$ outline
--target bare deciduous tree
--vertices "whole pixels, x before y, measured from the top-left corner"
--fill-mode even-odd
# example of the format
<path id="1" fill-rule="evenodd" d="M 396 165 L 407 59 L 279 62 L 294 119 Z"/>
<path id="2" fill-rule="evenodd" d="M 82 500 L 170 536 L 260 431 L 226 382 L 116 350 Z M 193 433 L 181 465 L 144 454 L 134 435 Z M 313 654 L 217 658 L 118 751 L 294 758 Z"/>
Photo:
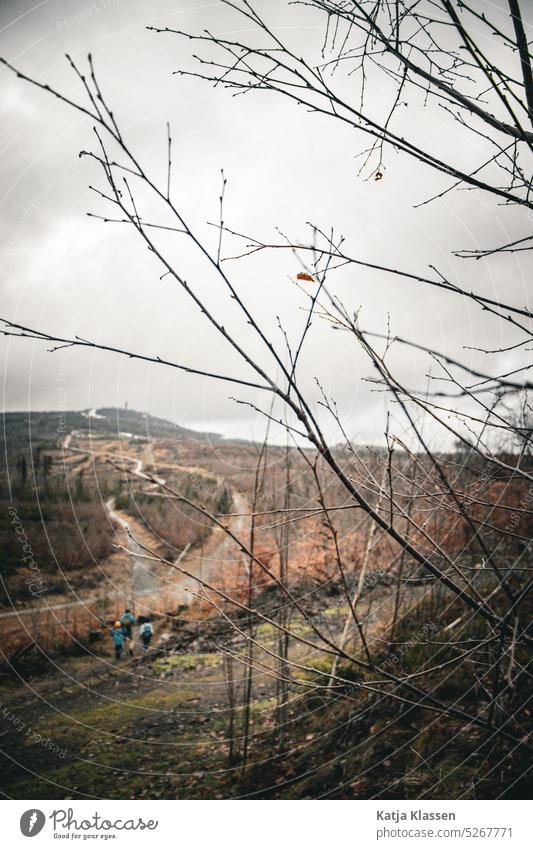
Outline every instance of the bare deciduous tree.
<path id="1" fill-rule="evenodd" d="M 274 241 L 232 230 L 223 222 L 224 179 L 216 244 L 209 248 L 193 230 L 172 194 L 171 138 L 168 134 L 168 172 L 162 186 L 152 177 L 128 141 L 102 91 L 89 56 L 87 74 L 69 58 L 85 99 L 77 102 L 3 62 L 18 75 L 94 123 L 95 147 L 81 153 L 94 161 L 104 182 L 92 190 L 104 208 L 95 218 L 131 226 L 161 269 L 198 307 L 227 346 L 248 367 L 248 378 L 206 372 L 193 366 L 78 338 L 64 338 L 5 319 L 4 334 L 41 340 L 56 350 L 64 346 L 93 347 L 264 392 L 263 416 L 283 425 L 312 481 L 314 495 L 303 506 L 292 497 L 291 459 L 287 452 L 283 504 L 267 505 L 262 490 L 266 445 L 259 454 L 247 542 L 223 519 L 156 478 L 141 474 L 169 498 L 188 504 L 225 532 L 249 565 L 246 597 L 226 593 L 213 581 L 196 579 L 220 615 L 230 620 L 243 648 L 233 654 L 248 669 L 244 687 L 243 767 L 247 766 L 253 669 L 278 680 L 278 732 L 282 741 L 290 692 L 312 692 L 326 699 L 356 701 L 360 691 L 475 726 L 514 745 L 525 745 L 521 703 L 513 697 L 517 675 L 531 679 L 521 652 L 529 649 L 532 639 L 522 611 L 531 586 L 530 546 L 533 487 L 529 364 L 505 373 L 475 369 L 458 354 L 441 353 L 388 331 L 379 334 L 362 329 L 358 315 L 335 292 L 335 272 L 339 267 L 380 271 L 423 288 L 435 287 L 478 308 L 509 334 L 506 346 L 484 354 L 529 349 L 533 314 L 524 306 L 505 302 L 505 276 L 501 276 L 500 296 L 490 297 L 432 269 L 418 273 L 353 256 L 335 231 L 313 223 L 308 244 L 285 236 Z M 401 154 L 442 175 L 446 185 L 423 203 L 434 201 L 459 188 L 480 193 L 490 214 L 492 201 L 523 208 L 524 235 L 506 244 L 457 250 L 456 258 L 483 263 L 533 248 L 530 234 L 533 86 L 529 48 L 519 1 L 486 12 L 473 3 L 430 0 L 415 2 L 306 0 L 299 13 L 324 22 L 323 43 L 317 55 L 295 53 L 246 0 L 224 3 L 245 19 L 250 42 L 160 28 L 156 32 L 187 38 L 201 48 L 198 70 L 182 72 L 255 96 L 283 96 L 337 124 L 348 125 L 370 141 L 362 153 L 361 175 L 382 180 L 392 157 Z M 364 452 L 352 445 L 334 401 L 323 392 L 319 406 L 312 403 L 300 379 L 300 361 L 314 322 L 320 320 L 348 336 L 366 354 L 376 389 L 388 393 L 408 435 L 386 431 L 387 448 Z M 229 259 L 284 250 L 299 258 L 306 315 L 299 335 L 279 345 L 265 332 L 234 284 Z M 346 604 L 333 634 L 300 595 L 291 567 L 293 527 L 320 518 L 334 559 L 334 579 Z M 215 275 L 260 347 L 259 358 L 225 328 L 223 312 L 202 297 L 166 250 L 160 233 L 171 231 L 194 246 L 206 272 Z M 418 99 L 435 106 L 453 131 L 478 140 L 479 162 L 467 169 L 461 165 L 460 149 L 447 152 L 445 132 L 440 152 L 416 136 L 405 117 L 408 105 Z M 396 653 L 400 616 L 412 617 L 421 604 L 428 605 L 434 629 L 415 639 L 434 645 L 434 662 L 404 670 Z M 421 374 L 408 383 L 395 370 L 394 353 L 401 345 L 425 354 L 437 370 L 423 391 Z M 465 666 L 484 695 L 482 708 L 470 710 L 468 697 L 445 699 L 437 685 Z M 346 516 L 355 530 L 354 511 L 365 527 L 363 553 L 350 554 L 337 527 L 337 517 Z M 371 627 L 384 581 L 394 586 L 378 641 Z M 273 612 L 257 605 L 256 575 L 276 590 L 277 609 Z M 425 436 L 419 421 L 430 420 L 448 440 L 450 451 L 438 453 Z M 258 554 L 257 538 L 268 534 L 277 541 L 278 567 Z M 387 544 L 387 568 L 372 568 L 374 546 Z M 334 444 L 324 436 L 323 415 L 336 424 L 342 444 Z M 233 656 L 227 655 L 232 707 L 230 737 L 235 732 Z M 258 623 L 268 624 L 278 636 L 272 645 L 258 637 Z M 236 257 L 223 257 L 223 235 L 240 244 Z M 312 658 L 318 653 L 327 659 L 327 674 Z M 138 541 L 148 559 L 161 557 Z M 167 564 L 192 578 L 185 564 Z M 379 640 L 386 644 L 390 658 L 384 662 Z"/>

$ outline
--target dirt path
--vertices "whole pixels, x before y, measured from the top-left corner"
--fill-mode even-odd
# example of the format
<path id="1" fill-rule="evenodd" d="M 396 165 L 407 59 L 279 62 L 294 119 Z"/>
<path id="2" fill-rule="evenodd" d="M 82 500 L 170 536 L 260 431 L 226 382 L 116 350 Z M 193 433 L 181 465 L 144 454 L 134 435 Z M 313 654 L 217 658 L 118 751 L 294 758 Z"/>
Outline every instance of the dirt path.
<path id="1" fill-rule="evenodd" d="M 110 497 L 104 503 L 109 520 L 117 530 L 117 543 L 129 552 L 115 553 L 100 566 L 108 606 L 123 606 L 128 603 L 146 613 L 158 612 L 153 600 L 158 597 L 171 608 L 181 605 L 189 605 L 200 585 L 195 579 L 146 559 L 142 544 L 156 551 L 160 542 L 139 521 L 117 509 L 115 497 Z M 29 634 L 48 629 L 53 622 L 60 628 L 73 627 L 72 623 L 78 622 L 78 627 L 86 631 L 95 615 L 92 611 L 102 592 L 94 592 L 87 596 L 71 601 L 59 601 L 50 604 L 45 597 L 35 605 L 0 614 L 0 634 L 9 638 L 10 646 L 18 634 L 20 644 L 26 644 Z M 215 527 L 206 546 L 198 553 L 186 548 L 177 559 L 190 572 L 204 578 L 212 578 L 236 558 L 236 546 L 221 530 Z M 111 457 L 108 451 L 97 452 L 72 444 L 77 434 L 74 430 L 65 437 L 62 447 L 64 454 L 87 458 L 87 463 L 93 463 L 96 457 Z M 151 462 L 151 443 L 143 451 L 142 457 L 137 458 L 114 455 L 123 464 L 132 464 L 128 472 L 143 479 L 145 464 Z M 181 465 L 173 467 L 180 471 L 216 479 L 219 485 L 223 480 L 202 467 Z M 236 512 L 247 512 L 246 501 L 242 493 L 232 492 Z M 237 534 L 243 530 L 246 518 L 240 516 L 231 519 L 232 531 Z M 121 557 L 129 565 L 123 568 L 124 576 L 117 578 L 117 557 Z M 146 486 L 146 490 L 156 489 L 166 481 L 160 476 Z"/>
<path id="2" fill-rule="evenodd" d="M 105 503 L 106 510 L 110 519 L 114 524 L 118 524 L 127 534 L 126 545 L 130 552 L 128 556 L 130 561 L 130 578 L 131 592 L 133 596 L 149 592 L 159 592 L 163 589 L 158 586 L 157 577 L 151 569 L 143 557 L 144 551 L 137 541 L 138 539 L 146 536 L 146 530 L 135 520 L 120 513 L 115 510 L 115 498 L 110 498 Z M 157 545 L 155 538 L 151 543 Z M 129 535 L 130 530 L 132 535 Z"/>
<path id="3" fill-rule="evenodd" d="M 142 525 L 133 518 L 116 510 L 116 497 L 111 497 L 104 502 L 105 509 L 112 524 L 119 527 L 125 532 L 123 544 L 131 553 L 127 555 L 130 563 L 129 589 L 132 596 L 162 592 L 165 588 L 160 586 L 157 576 L 144 557 L 145 552 L 136 540 L 147 543 L 151 548 L 157 548 L 159 542 L 150 535 Z M 88 454 L 88 462 L 92 462 L 95 457 L 108 456 L 108 452 L 89 451 L 75 446 L 71 446 L 73 431 L 65 440 L 63 444 L 63 451 Z M 124 463 L 132 462 L 131 474 L 141 475 L 146 461 L 146 454 L 152 446 L 147 446 L 141 458 L 131 458 L 120 456 L 120 461 Z M 157 483 L 152 485 L 157 488 Z"/>

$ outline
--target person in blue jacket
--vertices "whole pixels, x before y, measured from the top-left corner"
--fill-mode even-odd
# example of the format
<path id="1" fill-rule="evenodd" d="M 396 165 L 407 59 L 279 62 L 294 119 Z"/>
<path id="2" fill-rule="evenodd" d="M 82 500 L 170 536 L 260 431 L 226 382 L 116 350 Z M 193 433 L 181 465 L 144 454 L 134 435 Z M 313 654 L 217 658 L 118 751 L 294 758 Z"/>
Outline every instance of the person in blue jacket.
<path id="1" fill-rule="evenodd" d="M 124 641 L 125 637 L 123 632 L 121 622 L 117 620 L 113 628 L 111 629 L 110 634 L 113 640 L 115 651 L 115 656 L 116 660 L 120 660 L 122 652 L 124 645 Z"/>
<path id="2" fill-rule="evenodd" d="M 124 634 L 126 638 L 131 639 L 132 637 L 132 627 L 135 623 L 135 617 L 128 607 L 126 608 L 123 615 L 120 618 L 120 622 L 122 626 Z"/>

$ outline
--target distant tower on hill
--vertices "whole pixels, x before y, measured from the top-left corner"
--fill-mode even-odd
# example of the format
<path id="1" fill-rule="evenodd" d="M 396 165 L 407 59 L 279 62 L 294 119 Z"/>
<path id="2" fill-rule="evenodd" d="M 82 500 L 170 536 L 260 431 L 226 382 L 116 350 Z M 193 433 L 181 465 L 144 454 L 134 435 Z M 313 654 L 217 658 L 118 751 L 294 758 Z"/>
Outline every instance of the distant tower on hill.
<path id="1" fill-rule="evenodd" d="M 128 408 L 128 403 L 129 402 L 125 401 L 124 409 L 127 410 Z"/>

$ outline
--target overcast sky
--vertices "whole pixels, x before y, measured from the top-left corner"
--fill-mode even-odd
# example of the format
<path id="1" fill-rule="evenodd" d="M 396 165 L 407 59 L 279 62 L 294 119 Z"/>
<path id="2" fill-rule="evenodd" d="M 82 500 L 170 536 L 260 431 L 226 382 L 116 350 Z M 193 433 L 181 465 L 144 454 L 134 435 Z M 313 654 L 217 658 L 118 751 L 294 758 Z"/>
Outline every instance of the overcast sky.
<path id="1" fill-rule="evenodd" d="M 81 98 L 81 92 L 63 56 L 68 53 L 81 62 L 90 50 L 103 88 L 135 150 L 163 183 L 166 160 L 166 121 L 171 122 L 174 145 L 173 195 L 198 232 L 214 246 L 218 235 L 205 222 L 217 220 L 221 167 L 228 177 L 225 220 L 232 228 L 274 239 L 276 225 L 296 238 L 305 238 L 307 220 L 345 234 L 349 252 L 364 259 L 426 273 L 429 262 L 487 295 L 527 304 L 531 266 L 523 256 L 497 259 L 489 264 L 453 261 L 451 249 L 473 248 L 526 235 L 526 222 L 519 211 L 480 201 L 473 193 L 454 193 L 435 204 L 415 209 L 414 205 L 447 186 L 447 181 L 403 156 L 388 154 L 384 179 L 377 181 L 359 178 L 357 155 L 366 145 L 364 136 L 267 94 L 233 98 L 224 90 L 171 74 L 189 63 L 191 45 L 172 36 L 150 33 L 147 24 L 245 35 L 242 20 L 219 4 L 181 0 L 48 0 L 37 2 L 2 0 L 0 6 L 1 54 L 26 72 Z M 102 184 L 93 162 L 78 159 L 78 151 L 91 145 L 91 123 L 1 69 L 1 315 L 60 334 L 72 334 L 208 369 L 252 378 L 170 278 L 160 280 L 161 268 L 135 235 L 121 225 L 106 225 L 86 217 L 86 211 L 103 212 L 101 204 L 88 189 L 89 183 Z M 249 408 L 234 404 L 235 388 L 156 366 L 127 361 L 115 355 L 81 350 L 50 354 L 42 343 L 1 339 L 0 344 L 5 366 L 3 392 L 5 410 L 102 407 L 125 404 L 193 427 L 246 438 L 260 436 L 263 426 Z M 495 345 L 506 339 L 494 322 L 460 299 L 395 278 L 351 268 L 332 276 L 331 285 L 350 309 L 362 308 L 362 325 L 383 332 L 389 313 L 392 331 L 455 356 L 465 345 Z M 314 378 L 337 400 L 349 433 L 359 441 L 382 441 L 385 399 L 362 380 L 373 373 L 354 341 L 317 320 L 302 360 L 302 380 L 315 399 Z M 227 265 L 244 299 L 272 338 L 280 341 L 277 314 L 292 340 L 305 320 L 305 302 L 292 281 L 300 268 L 287 252 Z M 463 157 L 465 168 L 478 160 L 484 144 L 471 138 L 468 147 L 450 131 L 447 117 L 418 104 L 403 118 L 428 144 Z M 253 353 L 268 362 L 214 280 L 191 249 L 167 242 L 188 275 Z M 303 7 L 289 7 L 281 0 L 258 0 L 256 6 L 299 49 L 318 43 L 323 23 Z M 431 363 L 398 348 L 396 363 L 400 376 L 420 386 Z M 520 353 L 492 359 L 494 370 L 516 367 Z M 243 392 L 240 396 L 255 403 L 266 402 L 261 395 Z"/>

